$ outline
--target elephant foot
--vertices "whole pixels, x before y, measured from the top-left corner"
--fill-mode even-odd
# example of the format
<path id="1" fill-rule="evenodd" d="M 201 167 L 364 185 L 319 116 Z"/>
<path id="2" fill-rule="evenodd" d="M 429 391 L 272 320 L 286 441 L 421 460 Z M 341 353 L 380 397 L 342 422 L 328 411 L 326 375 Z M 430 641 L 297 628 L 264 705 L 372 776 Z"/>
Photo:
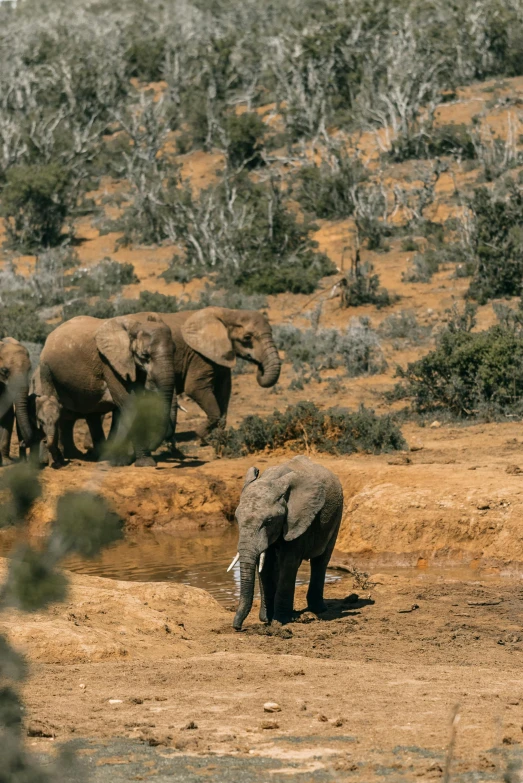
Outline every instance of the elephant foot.
<path id="1" fill-rule="evenodd" d="M 262 623 L 268 624 L 269 620 L 268 619 L 268 615 L 265 606 L 261 606 L 259 614 L 259 618 Z"/>
<path id="2" fill-rule="evenodd" d="M 155 460 L 149 456 L 144 456 L 136 459 L 135 463 L 135 467 L 151 467 L 155 468 L 156 464 Z"/>
<path id="3" fill-rule="evenodd" d="M 0 467 L 4 466 L 9 466 L 13 464 L 13 460 L 9 457 L 3 456 L 3 454 L 0 458 Z"/>
<path id="4" fill-rule="evenodd" d="M 307 607 L 308 611 L 312 612 L 312 613 L 317 615 L 322 614 L 328 611 L 328 607 L 326 605 L 323 600 L 316 602 L 309 602 Z"/>

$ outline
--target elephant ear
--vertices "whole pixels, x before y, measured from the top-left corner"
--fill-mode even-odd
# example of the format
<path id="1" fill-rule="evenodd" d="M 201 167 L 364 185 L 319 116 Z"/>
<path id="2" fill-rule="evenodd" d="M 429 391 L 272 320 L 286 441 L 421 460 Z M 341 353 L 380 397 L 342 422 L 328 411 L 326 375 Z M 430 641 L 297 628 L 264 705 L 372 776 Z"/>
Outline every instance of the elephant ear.
<path id="1" fill-rule="evenodd" d="M 244 485 L 243 489 L 257 479 L 259 475 L 260 471 L 256 466 L 251 466 L 248 470 L 245 477 Z"/>
<path id="2" fill-rule="evenodd" d="M 116 372 L 119 375 L 125 380 L 129 379 L 133 383 L 136 379 L 136 368 L 134 359 L 131 349 L 131 341 L 129 333 L 130 326 L 128 320 L 124 318 L 113 318 L 103 322 L 97 330 L 95 334 L 95 340 L 98 350 Z"/>
<path id="3" fill-rule="evenodd" d="M 283 530 L 284 540 L 290 541 L 295 539 L 304 533 L 312 523 L 314 519 L 325 503 L 326 491 L 322 482 L 309 473 L 294 471 L 283 477 L 288 482 L 289 492 L 287 503 L 287 515 Z"/>
<path id="4" fill-rule="evenodd" d="M 182 335 L 185 341 L 191 348 L 217 364 L 226 367 L 231 368 L 235 365 L 236 357 L 226 326 L 218 316 L 219 308 L 208 307 L 196 312 L 187 319 L 181 328 Z"/>

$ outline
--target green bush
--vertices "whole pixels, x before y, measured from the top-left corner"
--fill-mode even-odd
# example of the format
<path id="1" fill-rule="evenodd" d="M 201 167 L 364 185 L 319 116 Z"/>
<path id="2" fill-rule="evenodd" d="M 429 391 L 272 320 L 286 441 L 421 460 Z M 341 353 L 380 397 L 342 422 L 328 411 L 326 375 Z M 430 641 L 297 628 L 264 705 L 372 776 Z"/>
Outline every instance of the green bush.
<path id="1" fill-rule="evenodd" d="M 19 165 L 11 167 L 7 172 L 6 181 L 1 192 L 1 214 L 6 220 L 6 227 L 9 240 L 17 248 L 29 250 L 36 248 L 55 246 L 64 240 L 63 231 L 65 222 L 75 205 L 72 200 L 71 191 L 70 174 L 67 169 L 57 163 L 51 163 L 47 165 Z"/>
<path id="2" fill-rule="evenodd" d="M 50 332 L 52 328 L 41 319 L 35 309 L 34 303 L 27 302 L 25 303 L 18 303 L 6 304 L 0 308 L 0 339 L 6 336 L 10 336 L 20 341 L 24 341 L 36 343 L 43 343 Z"/>
<path id="3" fill-rule="evenodd" d="M 357 157 L 350 156 L 342 147 L 331 149 L 329 158 L 319 163 L 312 163 L 301 168 L 297 175 L 299 186 L 296 197 L 302 208 L 320 218 L 331 219 L 341 219 L 351 216 L 354 212 L 355 207 L 354 198 L 354 188 L 368 177 L 364 166 Z"/>
<path id="4" fill-rule="evenodd" d="M 406 443 L 400 430 L 390 415 L 378 416 L 373 411 L 361 406 L 357 412 L 350 412 L 346 409 L 332 408 L 322 411 L 313 402 L 302 402 L 288 407 L 285 412 L 274 411 L 272 415 L 262 417 L 255 415 L 246 417 L 238 427 L 216 430 L 208 437 L 219 457 L 238 457 L 258 452 L 286 448 L 301 452 L 310 450 L 339 455 L 351 454 L 360 451 L 378 454 L 406 448 Z"/>
<path id="5" fill-rule="evenodd" d="M 225 123 L 226 147 L 227 160 L 230 167 L 236 169 L 243 167 L 247 169 L 253 169 L 263 164 L 262 150 L 267 127 L 259 115 L 253 112 L 246 112 L 239 115 L 234 114 L 228 117 Z"/>
<path id="6" fill-rule="evenodd" d="M 340 297 L 340 306 L 346 308 L 369 304 L 375 305 L 378 309 L 390 305 L 392 301 L 399 297 L 391 297 L 387 289 L 380 287 L 380 278 L 378 274 L 374 273 L 374 268 L 372 264 L 365 262 L 362 264 L 357 263 L 353 266 L 348 274 L 337 283 L 337 287 Z"/>
<path id="7" fill-rule="evenodd" d="M 473 323 L 469 317 L 459 324 L 454 321 L 452 327 L 440 335 L 436 349 L 397 372 L 403 383 L 397 391 L 403 396 L 411 398 L 415 410 L 420 413 L 439 411 L 445 411 L 457 417 L 485 416 L 523 414 L 523 335 L 520 331 L 497 325 L 486 331 L 475 333 L 469 330 Z"/>
<path id="8" fill-rule="evenodd" d="M 482 304 L 493 298 L 521 295 L 523 275 L 523 189 L 510 180 L 507 189 L 507 194 L 502 196 L 483 188 L 477 189 L 470 204 L 474 219 L 473 249 L 476 267 L 467 295 Z"/>
<path id="9" fill-rule="evenodd" d="M 428 250 L 424 253 L 416 253 L 412 260 L 410 269 L 402 273 L 401 278 L 403 282 L 408 283 L 422 282 L 427 283 L 431 281 L 433 275 L 439 271 L 440 259 L 440 254 L 434 250 Z"/>
<path id="10" fill-rule="evenodd" d="M 121 291 L 121 287 L 140 282 L 135 274 L 133 265 L 129 263 L 120 263 L 109 258 L 105 258 L 94 267 L 83 268 L 77 271 L 67 279 L 67 283 L 75 289 L 75 294 L 83 297 L 100 296 L 109 297 Z"/>
<path id="11" fill-rule="evenodd" d="M 316 380 L 320 380 L 319 372 L 343 367 L 349 377 L 378 374 L 384 371 L 387 365 L 376 333 L 372 330 L 368 319 L 352 319 L 344 332 L 334 329 L 311 329 L 303 331 L 291 325 L 276 325 L 273 329 L 274 340 L 279 350 L 285 352 L 285 360 L 292 364 L 294 370 L 303 376 L 304 370 L 308 370 Z"/>

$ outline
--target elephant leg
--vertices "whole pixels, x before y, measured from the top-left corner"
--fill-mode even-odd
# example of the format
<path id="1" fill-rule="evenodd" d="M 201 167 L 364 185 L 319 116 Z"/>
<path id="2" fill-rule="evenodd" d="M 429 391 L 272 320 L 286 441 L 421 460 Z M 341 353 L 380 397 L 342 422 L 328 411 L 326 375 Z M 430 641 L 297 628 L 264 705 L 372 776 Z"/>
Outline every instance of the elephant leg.
<path id="1" fill-rule="evenodd" d="M 217 367 L 214 382 L 214 392 L 220 411 L 220 426 L 225 426 L 228 409 L 232 390 L 232 376 L 230 368 L 221 367 Z"/>
<path id="2" fill-rule="evenodd" d="M 60 424 L 60 437 L 62 446 L 63 454 L 66 459 L 82 459 L 85 455 L 76 448 L 74 440 L 74 427 L 76 419 L 71 416 L 61 417 Z"/>
<path id="3" fill-rule="evenodd" d="M 10 453 L 11 437 L 15 419 L 14 412 L 14 407 L 11 405 L 0 419 L 0 465 L 7 465 L 11 464 Z"/>
<path id="4" fill-rule="evenodd" d="M 277 586 L 274 601 L 274 615 L 273 619 L 281 623 L 287 623 L 292 619 L 294 611 L 294 598 L 297 573 L 302 559 L 292 551 L 279 558 L 279 569 Z"/>
<path id="5" fill-rule="evenodd" d="M 98 460 L 102 452 L 105 441 L 105 436 L 103 428 L 103 416 L 99 414 L 90 414 L 86 416 L 86 420 L 92 441 L 95 458 Z"/>
<path id="6" fill-rule="evenodd" d="M 199 437 L 204 441 L 206 436 L 219 425 L 222 414 L 215 392 L 215 375 L 217 366 L 208 362 L 203 366 L 197 366 L 193 373 L 190 369 L 186 377 L 185 386 L 185 393 L 198 404 L 207 417 L 207 421 L 198 427 L 196 431 Z"/>
<path id="7" fill-rule="evenodd" d="M 259 582 L 261 598 L 261 602 L 259 618 L 261 622 L 270 623 L 274 616 L 274 607 L 277 579 L 277 566 L 275 553 L 273 549 L 268 549 L 266 553 L 263 569 L 259 577 Z"/>
<path id="8" fill-rule="evenodd" d="M 324 553 L 310 560 L 310 578 L 307 596 L 307 604 L 309 609 L 316 614 L 320 614 L 326 611 L 327 608 L 324 602 L 324 590 L 326 571 L 334 548 L 337 535 L 337 527 L 336 534 L 333 535 Z"/>

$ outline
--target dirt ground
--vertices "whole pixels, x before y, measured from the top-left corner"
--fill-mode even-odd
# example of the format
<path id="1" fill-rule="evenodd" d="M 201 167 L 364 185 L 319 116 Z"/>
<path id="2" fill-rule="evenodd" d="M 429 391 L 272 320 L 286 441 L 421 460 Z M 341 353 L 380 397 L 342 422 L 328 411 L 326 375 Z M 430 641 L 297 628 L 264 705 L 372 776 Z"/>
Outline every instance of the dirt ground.
<path id="1" fill-rule="evenodd" d="M 29 618 L 12 614 L 0 625 L 32 661 L 31 676 L 25 689 L 29 743 L 34 750 L 49 753 L 57 743 L 90 738 L 79 757 L 107 771 L 138 757 L 144 746 L 155 747 L 156 768 L 163 757 L 187 763 L 191 757 L 233 757 L 246 763 L 244 780 L 282 779 L 298 775 L 300 780 L 375 780 L 386 774 L 401 780 L 439 780 L 445 766 L 454 709 L 459 715 L 453 764 L 453 779 L 501 779 L 523 742 L 523 693 L 521 679 L 523 589 L 521 582 L 487 575 L 455 577 L 421 569 L 414 577 L 374 574 L 363 588 L 353 588 L 351 577 L 328 586 L 328 613 L 319 618 L 304 612 L 289 626 L 268 630 L 258 622 L 254 610 L 241 634 L 231 628 L 232 613 L 198 589 L 177 585 L 130 583 L 73 575 L 70 602 Z M 210 768 L 193 780 L 221 779 L 216 762 L 209 758 Z M 249 771 L 252 759 L 264 759 L 274 766 L 261 772 Z M 305 588 L 298 588 L 297 606 L 303 610 Z M 264 711 L 266 702 L 276 702 L 276 712 Z M 117 746 L 121 738 L 129 740 L 124 752 Z"/>

